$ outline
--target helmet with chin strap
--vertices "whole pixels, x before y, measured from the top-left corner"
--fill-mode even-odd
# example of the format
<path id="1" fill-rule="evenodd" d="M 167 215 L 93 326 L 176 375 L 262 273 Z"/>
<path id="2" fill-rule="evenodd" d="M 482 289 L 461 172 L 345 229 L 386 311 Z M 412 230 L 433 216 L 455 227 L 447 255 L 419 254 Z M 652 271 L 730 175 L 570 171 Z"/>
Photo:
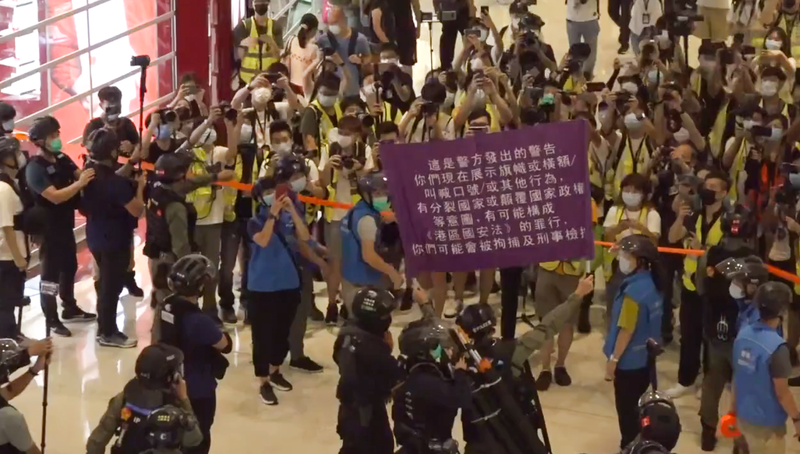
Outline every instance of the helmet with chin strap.
<path id="1" fill-rule="evenodd" d="M 357 186 L 358 194 L 368 203 L 372 205 L 375 192 L 388 192 L 388 186 L 387 179 L 383 172 L 375 171 L 362 176 L 358 181 Z"/>

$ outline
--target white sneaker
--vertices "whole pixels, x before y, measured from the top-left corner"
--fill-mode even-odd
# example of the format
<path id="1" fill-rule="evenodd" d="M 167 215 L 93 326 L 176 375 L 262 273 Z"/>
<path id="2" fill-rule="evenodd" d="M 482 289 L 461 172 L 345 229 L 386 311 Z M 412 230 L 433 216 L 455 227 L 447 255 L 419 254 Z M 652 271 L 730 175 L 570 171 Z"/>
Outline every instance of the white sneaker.
<path id="1" fill-rule="evenodd" d="M 464 307 L 464 303 L 460 300 L 456 300 L 454 304 L 449 306 L 443 315 L 444 315 L 444 318 L 449 319 L 456 318 L 460 314 Z"/>
<path id="2" fill-rule="evenodd" d="M 684 386 L 680 384 L 676 384 L 676 385 L 669 389 L 664 392 L 671 398 L 675 399 L 694 392 L 694 386 Z"/>

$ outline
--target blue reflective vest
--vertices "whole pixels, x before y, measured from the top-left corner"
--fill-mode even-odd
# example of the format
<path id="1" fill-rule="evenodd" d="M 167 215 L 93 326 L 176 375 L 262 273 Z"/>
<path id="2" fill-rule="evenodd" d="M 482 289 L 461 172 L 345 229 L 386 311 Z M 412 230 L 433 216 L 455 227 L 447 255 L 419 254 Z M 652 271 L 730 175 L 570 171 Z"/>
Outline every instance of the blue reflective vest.
<path id="1" fill-rule="evenodd" d="M 620 329 L 618 323 L 622 308 L 624 297 L 628 297 L 637 303 L 639 308 L 637 323 L 630 341 L 620 358 L 617 367 L 624 370 L 644 369 L 647 365 L 647 340 L 652 338 L 657 342 L 661 343 L 661 321 L 663 309 L 663 294 L 656 288 L 650 271 L 640 271 L 627 276 L 623 281 L 613 302 L 610 332 L 606 338 L 603 350 L 606 356 L 610 357 L 614 350 L 617 337 Z"/>
<path id="2" fill-rule="evenodd" d="M 251 241 L 250 246 L 251 253 L 248 265 L 248 273 L 247 286 L 248 290 L 258 292 L 273 292 L 300 288 L 300 278 L 296 260 L 297 241 L 291 216 L 283 210 L 280 216 L 280 221 L 275 223 L 272 235 L 266 247 L 262 247 L 252 241 L 253 236 L 264 229 L 269 213 L 269 208 L 262 206 L 257 214 L 248 222 L 248 235 Z"/>
<path id="3" fill-rule="evenodd" d="M 760 320 L 760 312 L 750 300 L 741 299 L 736 301 L 740 311 L 737 320 L 737 333 L 744 327 L 755 323 Z M 783 326 L 779 325 L 777 329 L 778 336 L 784 337 Z"/>
<path id="4" fill-rule="evenodd" d="M 777 397 L 769 367 L 770 358 L 777 348 L 784 344 L 784 340 L 776 330 L 759 321 L 741 329 L 734 343 L 733 357 L 734 361 L 734 372 L 733 376 L 734 390 L 737 417 L 753 425 L 768 427 L 784 427 L 788 416 L 782 407 Z"/>
<path id="5" fill-rule="evenodd" d="M 381 223 L 380 214 L 371 206 L 362 200 L 352 207 L 341 222 L 340 229 L 342 237 L 342 274 L 345 280 L 353 284 L 364 286 L 380 285 L 384 274 L 363 261 L 362 255 L 361 240 L 358 234 L 357 227 L 360 220 L 367 215 L 374 218 L 379 232 Z M 377 235 L 375 245 L 380 241 Z"/>

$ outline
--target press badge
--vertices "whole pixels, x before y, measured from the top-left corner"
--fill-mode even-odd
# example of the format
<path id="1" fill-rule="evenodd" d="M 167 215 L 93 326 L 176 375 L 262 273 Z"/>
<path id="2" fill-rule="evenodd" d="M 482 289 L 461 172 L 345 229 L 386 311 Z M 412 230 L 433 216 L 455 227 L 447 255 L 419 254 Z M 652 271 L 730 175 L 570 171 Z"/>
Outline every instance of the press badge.
<path id="1" fill-rule="evenodd" d="M 642 16 L 642 22 L 644 26 L 650 25 L 650 14 L 648 13 L 643 13 Z"/>

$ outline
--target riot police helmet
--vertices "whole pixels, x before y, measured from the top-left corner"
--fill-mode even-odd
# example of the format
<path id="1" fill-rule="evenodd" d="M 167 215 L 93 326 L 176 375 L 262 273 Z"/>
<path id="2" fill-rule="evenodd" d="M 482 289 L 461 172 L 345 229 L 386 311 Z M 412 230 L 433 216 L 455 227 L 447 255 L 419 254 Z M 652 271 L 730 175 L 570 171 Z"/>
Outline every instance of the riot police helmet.
<path id="1" fill-rule="evenodd" d="M 30 364 L 30 355 L 27 348 L 20 346 L 14 339 L 0 339 L 0 384 L 8 382 L 11 374 L 23 367 Z"/>
<path id="2" fill-rule="evenodd" d="M 778 318 L 787 310 L 793 299 L 793 294 L 792 290 L 789 286 L 782 282 L 771 281 L 763 284 L 756 291 L 753 302 L 759 311 L 761 319 L 768 320 Z"/>
<path id="3" fill-rule="evenodd" d="M 668 395 L 659 391 L 649 391 L 642 395 L 638 402 L 640 426 L 641 440 L 646 441 L 654 442 L 663 447 L 669 452 L 675 447 L 679 438 L 682 429 L 679 416 L 672 400 Z"/>
<path id="4" fill-rule="evenodd" d="M 622 239 L 616 244 L 619 251 L 627 253 L 638 259 L 642 259 L 646 261 L 650 264 L 655 264 L 658 260 L 658 250 L 649 237 L 641 234 L 633 234 Z"/>
<path id="5" fill-rule="evenodd" d="M 396 301 L 394 296 L 390 291 L 370 287 L 358 291 L 355 295 L 352 304 L 352 311 L 355 318 L 360 321 L 381 320 L 390 319 L 392 313 L 396 306 Z"/>
<path id="6" fill-rule="evenodd" d="M 422 319 L 411 323 L 402 331 L 399 337 L 399 346 L 401 354 L 406 357 L 407 365 L 412 366 L 418 363 L 432 363 L 442 365 L 448 362 L 448 349 L 452 348 L 453 344 L 448 331 L 437 319 Z"/>
<path id="7" fill-rule="evenodd" d="M 357 189 L 359 194 L 365 201 L 371 205 L 374 198 L 384 195 L 388 195 L 388 186 L 387 179 L 384 173 L 379 171 L 375 171 L 366 174 L 360 178 L 357 183 Z"/>
<path id="8" fill-rule="evenodd" d="M 206 286 L 210 284 L 215 279 L 216 273 L 215 267 L 209 259 L 200 254 L 190 254 L 179 259 L 172 267 L 168 279 L 168 284 L 171 290 L 180 296 L 191 297 L 200 296 Z"/>
<path id="9" fill-rule="evenodd" d="M 158 181 L 168 184 L 182 180 L 186 175 L 191 164 L 191 159 L 180 153 L 168 153 L 159 157 L 155 164 L 155 171 Z"/>
<path id="10" fill-rule="evenodd" d="M 57 119 L 51 116 L 44 116 L 35 119 L 28 131 L 28 135 L 31 142 L 35 143 L 40 146 L 42 146 L 44 141 L 50 136 L 59 132 L 60 128 L 60 125 Z"/>
<path id="11" fill-rule="evenodd" d="M 738 204 L 729 209 L 725 209 L 720 217 L 720 227 L 724 236 L 728 238 L 750 239 L 755 235 L 757 227 L 757 221 L 750 210 L 741 204 Z"/>
<path id="12" fill-rule="evenodd" d="M 496 318 L 492 309 L 487 303 L 479 303 L 466 306 L 457 317 L 455 323 L 474 341 L 479 342 L 487 338 L 491 338 L 495 332 Z"/>
<path id="13" fill-rule="evenodd" d="M 766 266 L 758 256 L 752 255 L 747 257 L 729 258 L 716 265 L 715 270 L 729 280 L 736 280 L 748 284 L 760 285 L 768 281 L 769 276 L 769 272 Z"/>
<path id="14" fill-rule="evenodd" d="M 116 133 L 111 129 L 105 127 L 96 130 L 91 133 L 87 139 L 88 149 L 91 158 L 96 161 L 116 160 L 116 155 L 120 145 L 120 141 Z"/>
<path id="15" fill-rule="evenodd" d="M 182 409 L 171 405 L 166 405 L 153 411 L 148 417 L 145 424 L 145 430 L 147 441 L 153 449 L 180 449 L 183 436 L 185 432 L 193 429 L 196 423 L 194 417 Z"/>
<path id="16" fill-rule="evenodd" d="M 167 344 L 159 343 L 145 347 L 139 355 L 135 365 L 135 375 L 139 382 L 146 388 L 156 390 L 170 388 L 175 382 L 178 376 L 182 374 L 184 356 L 180 349 Z"/>
<path id="17" fill-rule="evenodd" d="M 11 136 L 0 136 L 0 163 L 4 162 L 6 158 L 12 157 L 16 159 L 20 150 L 20 145 L 19 140 Z"/>
<path id="18" fill-rule="evenodd" d="M 294 176 L 299 174 L 306 175 L 308 174 L 308 167 L 302 157 L 291 154 L 279 157 L 274 174 L 274 178 L 278 184 L 290 182 Z"/>

